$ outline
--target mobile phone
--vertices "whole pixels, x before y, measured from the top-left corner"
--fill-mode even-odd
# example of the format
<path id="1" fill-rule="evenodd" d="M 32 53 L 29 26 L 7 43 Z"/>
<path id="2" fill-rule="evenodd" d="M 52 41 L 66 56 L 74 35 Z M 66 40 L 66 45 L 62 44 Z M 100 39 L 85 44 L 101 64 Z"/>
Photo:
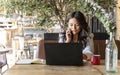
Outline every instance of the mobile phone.
<path id="1" fill-rule="evenodd" d="M 70 29 L 71 35 L 71 40 L 73 40 L 73 33 Z"/>

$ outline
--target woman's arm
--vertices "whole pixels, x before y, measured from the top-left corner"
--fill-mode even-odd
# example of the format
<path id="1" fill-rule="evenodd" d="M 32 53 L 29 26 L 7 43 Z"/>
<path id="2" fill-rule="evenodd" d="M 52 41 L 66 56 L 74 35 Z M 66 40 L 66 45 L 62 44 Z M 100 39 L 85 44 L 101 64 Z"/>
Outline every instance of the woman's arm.
<path id="1" fill-rule="evenodd" d="M 86 46 L 83 50 L 83 56 L 84 54 L 83 59 L 85 59 L 89 60 L 93 54 L 93 53 L 91 49 L 90 43 L 88 41 L 86 45 Z"/>

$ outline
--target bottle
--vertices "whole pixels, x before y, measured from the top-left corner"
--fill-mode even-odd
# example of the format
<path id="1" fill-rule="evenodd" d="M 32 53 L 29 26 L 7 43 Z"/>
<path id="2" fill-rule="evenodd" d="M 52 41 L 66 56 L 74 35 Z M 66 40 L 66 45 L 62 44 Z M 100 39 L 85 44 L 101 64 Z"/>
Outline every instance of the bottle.
<path id="1" fill-rule="evenodd" d="M 105 58 L 105 62 L 106 72 L 109 72 L 114 73 L 118 71 L 117 69 L 118 63 L 118 49 L 115 43 L 114 37 L 113 36 L 111 32 L 110 35 L 110 40 L 107 42 L 106 47 L 105 54 L 106 52 Z"/>

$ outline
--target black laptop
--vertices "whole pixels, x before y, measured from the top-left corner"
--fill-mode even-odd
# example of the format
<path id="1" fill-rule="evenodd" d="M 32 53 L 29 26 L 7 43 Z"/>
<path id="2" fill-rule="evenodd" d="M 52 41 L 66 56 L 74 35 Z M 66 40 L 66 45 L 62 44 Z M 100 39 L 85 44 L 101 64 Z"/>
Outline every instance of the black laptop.
<path id="1" fill-rule="evenodd" d="M 82 49 L 82 44 L 80 43 L 44 43 L 45 49 L 46 63 L 48 65 L 58 65 L 73 66 L 82 66 L 83 64 Z"/>

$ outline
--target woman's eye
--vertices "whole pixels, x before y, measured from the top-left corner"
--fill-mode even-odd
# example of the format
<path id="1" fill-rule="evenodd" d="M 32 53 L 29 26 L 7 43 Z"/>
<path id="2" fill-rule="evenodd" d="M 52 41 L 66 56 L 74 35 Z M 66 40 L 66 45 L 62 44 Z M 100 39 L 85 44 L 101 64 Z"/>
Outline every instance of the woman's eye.
<path id="1" fill-rule="evenodd" d="M 76 26 L 79 26 L 79 24 L 76 24 Z"/>
<path id="2" fill-rule="evenodd" d="M 73 26 L 73 24 L 68 24 L 71 26 Z"/>

